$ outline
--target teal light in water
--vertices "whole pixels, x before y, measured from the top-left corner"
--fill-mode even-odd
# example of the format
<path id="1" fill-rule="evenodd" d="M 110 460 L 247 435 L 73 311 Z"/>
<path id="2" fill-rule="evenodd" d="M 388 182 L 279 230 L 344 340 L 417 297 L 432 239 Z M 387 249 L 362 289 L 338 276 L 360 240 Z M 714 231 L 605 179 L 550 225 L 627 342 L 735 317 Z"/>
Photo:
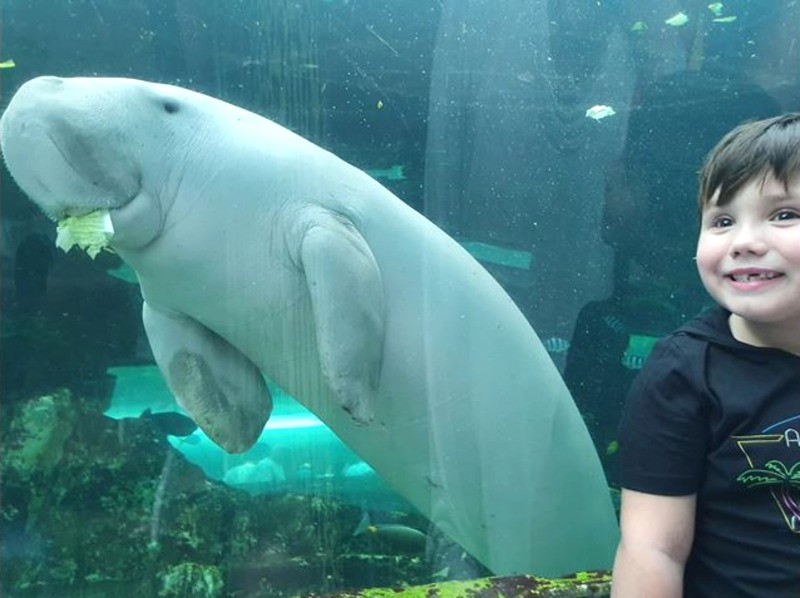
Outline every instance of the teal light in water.
<path id="1" fill-rule="evenodd" d="M 277 416 L 273 415 L 266 424 L 265 428 L 274 430 L 314 428 L 324 426 L 323 422 L 311 414 L 300 416 Z"/>
<path id="2" fill-rule="evenodd" d="M 270 385 L 273 402 L 273 412 L 255 445 L 243 454 L 227 454 L 199 429 L 185 436 L 166 435 L 168 443 L 189 462 L 199 467 L 210 479 L 225 481 L 226 473 L 239 466 L 260 463 L 268 456 L 284 469 L 284 481 L 253 479 L 236 487 L 253 494 L 281 492 L 311 493 L 323 491 L 347 503 L 388 511 L 409 511 L 413 508 L 392 490 L 316 416 L 277 387 Z M 155 365 L 111 367 L 107 372 L 116 379 L 110 403 L 105 415 L 115 419 L 138 418 L 149 409 L 151 414 L 182 413 Z"/>

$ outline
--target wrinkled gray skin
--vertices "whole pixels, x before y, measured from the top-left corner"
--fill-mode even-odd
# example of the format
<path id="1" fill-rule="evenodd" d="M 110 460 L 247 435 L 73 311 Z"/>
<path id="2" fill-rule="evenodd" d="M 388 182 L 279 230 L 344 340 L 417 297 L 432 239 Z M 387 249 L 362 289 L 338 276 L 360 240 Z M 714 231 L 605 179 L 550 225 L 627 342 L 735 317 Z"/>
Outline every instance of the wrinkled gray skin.
<path id="1" fill-rule="evenodd" d="M 311 409 L 400 493 L 496 574 L 529 573 L 551 575 L 610 566 L 618 530 L 603 474 L 578 410 L 532 328 L 492 277 L 454 241 L 364 173 L 270 121 L 226 103 L 180 88 L 135 80 L 43 77 L 30 81 L 17 91 L 0 123 L 0 141 L 9 170 L 26 193 L 54 219 L 108 207 L 115 228 L 112 248 L 137 272 L 144 298 L 144 323 L 157 363 L 178 402 L 216 443 L 230 451 L 244 451 L 256 441 L 271 411 L 271 400 L 262 373 Z"/>

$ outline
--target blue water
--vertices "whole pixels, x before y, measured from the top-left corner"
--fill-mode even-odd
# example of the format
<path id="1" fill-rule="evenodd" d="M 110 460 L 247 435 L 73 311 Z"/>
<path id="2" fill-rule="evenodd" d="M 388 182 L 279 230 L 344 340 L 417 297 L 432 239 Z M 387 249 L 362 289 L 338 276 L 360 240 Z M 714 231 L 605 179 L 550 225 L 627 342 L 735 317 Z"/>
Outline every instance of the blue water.
<path id="1" fill-rule="evenodd" d="M 708 304 L 692 263 L 696 225 L 696 175 L 704 156 L 724 132 L 744 120 L 800 109 L 800 3 L 787 0 L 738 0 L 710 9 L 708 2 L 529 0 L 135 0 L 6 0 L 2 5 L 1 61 L 14 60 L 14 67 L 0 69 L 3 108 L 21 83 L 38 75 L 131 77 L 176 84 L 209 94 L 269 117 L 365 170 L 461 243 L 492 273 L 524 313 L 561 373 L 585 420 L 613 489 L 616 424 L 627 387 L 646 360 L 652 343 Z M 55 228 L 20 191 L 4 168 L 0 179 L 2 388 L 0 441 L 3 451 L 0 587 L 7 596 L 298 596 L 364 587 L 418 584 L 490 573 L 442 535 L 313 415 L 276 388 L 275 413 L 253 450 L 242 455 L 224 454 L 199 430 L 183 436 L 169 433 L 172 419 L 140 416 L 180 412 L 155 367 L 140 320 L 141 298 L 136 281 L 115 256 L 55 251 Z M 378 532 L 396 525 L 429 535 L 429 546 L 411 549 Z M 376 524 L 374 534 L 354 533 L 366 512 Z M 229 472 L 244 465 L 251 478 L 235 480 Z"/>

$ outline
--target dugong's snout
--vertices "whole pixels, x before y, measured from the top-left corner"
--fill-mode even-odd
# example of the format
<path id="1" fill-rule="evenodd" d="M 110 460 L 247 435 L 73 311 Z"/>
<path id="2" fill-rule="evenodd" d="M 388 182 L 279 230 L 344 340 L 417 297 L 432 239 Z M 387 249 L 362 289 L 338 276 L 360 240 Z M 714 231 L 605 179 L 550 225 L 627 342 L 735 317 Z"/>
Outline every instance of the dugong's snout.
<path id="1" fill-rule="evenodd" d="M 11 109 L 15 104 L 30 103 L 33 98 L 37 98 L 37 101 L 45 101 L 50 94 L 57 93 L 65 85 L 65 79 L 55 76 L 46 75 L 33 78 L 23 83 L 15 93 L 13 98 L 6 113 L 13 112 Z M 6 115 L 4 113 L 3 121 Z"/>
<path id="2" fill-rule="evenodd" d="M 64 87 L 65 79 L 54 76 L 40 76 L 25 82 L 15 93 L 7 108 L 0 119 L 0 142 L 4 146 L 8 136 L 16 129 L 25 130 L 28 123 L 37 121 L 37 115 L 42 114 L 55 98 L 53 97 Z"/>
<path id="3" fill-rule="evenodd" d="M 114 106 L 122 100 L 122 94 L 114 95 L 107 86 L 93 85 L 87 80 L 42 76 L 26 82 L 15 93 L 0 120 L 0 145 L 5 163 L 18 185 L 51 218 L 83 214 L 98 208 L 112 208 L 124 205 L 139 193 L 141 177 L 129 155 L 130 143 L 114 115 Z"/>
<path id="4" fill-rule="evenodd" d="M 48 75 L 44 75 L 33 78 L 24 83 L 21 89 L 24 88 L 41 88 L 41 90 L 50 91 L 56 91 L 64 85 L 65 81 L 62 77 Z"/>

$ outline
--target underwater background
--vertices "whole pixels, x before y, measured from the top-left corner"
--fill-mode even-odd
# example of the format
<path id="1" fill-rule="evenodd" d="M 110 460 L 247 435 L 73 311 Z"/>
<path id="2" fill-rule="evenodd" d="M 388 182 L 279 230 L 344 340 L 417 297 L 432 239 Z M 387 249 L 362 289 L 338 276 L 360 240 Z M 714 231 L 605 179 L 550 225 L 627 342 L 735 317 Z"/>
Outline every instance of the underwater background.
<path id="1" fill-rule="evenodd" d="M 38 75 L 131 77 L 179 85 L 214 96 L 270 118 L 363 169 L 457 240 L 501 283 L 537 332 L 581 411 L 615 495 L 616 425 L 625 393 L 656 340 L 709 304 L 692 262 L 696 232 L 696 175 L 705 154 L 733 125 L 800 108 L 799 0 L 692 1 L 686 0 L 255 0 L 3 0 L 0 46 L 0 94 L 3 108 L 21 83 Z M 179 410 L 153 362 L 141 322 L 141 298 L 135 276 L 115 255 L 56 251 L 54 225 L 29 201 L 4 169 L 0 178 L 1 267 L 0 344 L 0 591 L 3 596 L 183 596 L 280 597 L 317 595 L 373 587 L 397 587 L 492 575 L 395 492 L 315 416 L 276 388 L 274 413 L 254 449 L 240 455 L 225 454 Z"/>

